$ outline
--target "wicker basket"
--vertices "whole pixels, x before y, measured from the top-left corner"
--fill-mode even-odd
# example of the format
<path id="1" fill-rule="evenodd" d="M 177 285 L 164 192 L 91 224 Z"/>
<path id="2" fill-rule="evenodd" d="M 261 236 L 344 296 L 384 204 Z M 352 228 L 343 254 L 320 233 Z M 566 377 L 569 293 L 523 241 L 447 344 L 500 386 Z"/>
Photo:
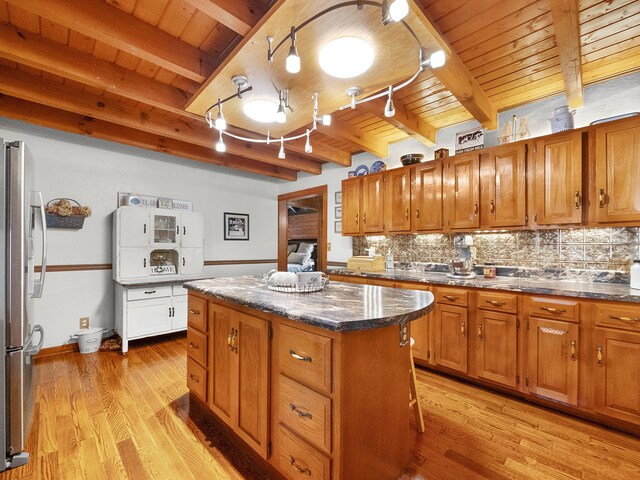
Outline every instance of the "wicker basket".
<path id="1" fill-rule="evenodd" d="M 81 229 L 83 226 L 85 218 L 83 215 L 78 215 L 62 216 L 47 212 L 46 215 L 46 220 L 47 228 L 74 229 Z M 79 207 L 81 206 L 78 201 L 68 198 L 56 198 L 51 200 L 47 204 L 47 208 L 54 202 L 60 200 L 67 200 L 75 204 Z"/>

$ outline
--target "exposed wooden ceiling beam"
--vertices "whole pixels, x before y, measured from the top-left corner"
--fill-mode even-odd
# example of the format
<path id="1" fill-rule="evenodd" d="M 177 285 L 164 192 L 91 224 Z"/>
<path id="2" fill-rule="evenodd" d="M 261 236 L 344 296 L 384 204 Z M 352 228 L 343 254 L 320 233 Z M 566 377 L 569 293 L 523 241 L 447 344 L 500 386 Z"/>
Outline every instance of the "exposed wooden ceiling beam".
<path id="1" fill-rule="evenodd" d="M 84 92 L 31 75 L 4 67 L 0 67 L 0 91 L 15 97 L 67 111 L 154 134 L 210 149 L 218 139 L 217 132 L 202 123 L 177 120 L 169 122 L 164 116 L 154 111 L 145 112 L 133 106 Z M 226 137 L 225 142 L 228 153 L 232 156 L 241 157 L 294 170 L 298 170 L 319 175 L 322 171 L 321 164 L 290 152 L 285 159 L 278 159 L 276 146 L 250 144 Z"/>
<path id="2" fill-rule="evenodd" d="M 578 0 L 550 0 L 550 4 L 559 54 L 568 105 L 573 108 L 582 106 L 584 102 L 581 59 L 580 22 Z"/>
<path id="3" fill-rule="evenodd" d="M 388 154 L 388 143 L 381 139 L 376 137 L 371 134 L 360 129 L 334 116 L 330 126 L 318 125 L 319 131 L 325 135 L 344 141 L 381 158 L 385 158 Z"/>
<path id="4" fill-rule="evenodd" d="M 204 82 L 219 63 L 215 57 L 111 5 L 103 0 L 7 0 L 7 2 L 95 39 L 136 56 L 168 70 L 200 83 Z"/>
<path id="5" fill-rule="evenodd" d="M 402 101 L 394 99 L 395 113 L 394 117 L 385 117 L 384 112 L 386 101 L 385 97 L 361 104 L 358 108 L 372 113 L 388 123 L 394 126 L 412 137 L 428 146 L 435 146 L 436 138 L 436 129 L 430 124 L 410 111 Z"/>
<path id="6" fill-rule="evenodd" d="M 9 24 L 0 24 L 0 56 L 16 62 L 120 95 L 188 118 L 204 124 L 205 120 L 200 116 L 184 111 L 184 105 L 189 96 L 185 91 L 135 72 L 29 32 L 19 30 Z M 349 166 L 351 162 L 350 154 L 327 145 L 315 142 L 313 154 L 305 154 L 303 146 L 289 144 L 286 149 L 309 158 Z"/>
<path id="7" fill-rule="evenodd" d="M 15 98 L 4 94 L 0 94 L 0 115 L 46 127 L 68 132 L 121 143 L 132 146 L 216 165 L 232 168 L 266 176 L 293 181 L 297 179 L 296 171 L 273 165 L 266 164 L 242 157 L 228 154 L 221 154 L 210 148 L 206 148 L 132 129 L 88 117 Z"/>
<path id="8" fill-rule="evenodd" d="M 498 125 L 497 109 L 492 102 L 444 37 L 427 17 L 421 7 L 416 4 L 416 0 L 409 0 L 412 12 L 419 18 L 424 29 L 416 34 L 421 38 L 430 38 L 444 50 L 447 56 L 447 61 L 443 67 L 432 69 L 432 73 L 484 127 L 490 130 L 496 129 Z"/>
<path id="9" fill-rule="evenodd" d="M 190 4 L 204 13 L 242 36 L 246 36 L 257 23 L 266 11 L 258 1 L 252 0 L 185 0 Z"/>

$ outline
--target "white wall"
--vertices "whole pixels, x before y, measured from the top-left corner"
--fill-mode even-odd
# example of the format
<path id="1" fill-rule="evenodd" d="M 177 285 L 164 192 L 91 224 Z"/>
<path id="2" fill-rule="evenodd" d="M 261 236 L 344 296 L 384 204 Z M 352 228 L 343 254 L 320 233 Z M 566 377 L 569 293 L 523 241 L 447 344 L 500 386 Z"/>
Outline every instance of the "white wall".
<path id="1" fill-rule="evenodd" d="M 0 117 L 0 137 L 10 140 L 24 140 L 35 164 L 35 188 L 42 191 L 45 202 L 55 197 L 71 197 L 92 208 L 94 214 L 86 220 L 82 230 L 49 230 L 48 263 L 54 265 L 111 263 L 112 234 L 111 215 L 117 205 L 117 192 L 122 191 L 188 200 L 193 202 L 194 210 L 203 213 L 205 228 L 205 260 L 273 259 L 277 257 L 277 206 L 278 182 L 270 179 L 123 145 L 39 127 Z M 92 325 L 113 328 L 114 306 L 112 274 L 110 270 L 76 272 L 49 272 L 42 299 L 35 301 L 35 321 L 43 325 L 46 332 L 45 347 L 64 344 L 78 327 L 80 317 L 89 316 Z M 250 214 L 250 241 L 223 241 L 223 215 L 224 211 Z M 274 264 L 206 267 L 205 273 L 214 276 L 238 275 L 268 271 Z"/>
<path id="2" fill-rule="evenodd" d="M 635 73 L 586 87 L 584 92 L 585 98 L 585 105 L 578 109 L 575 116 L 575 127 L 586 126 L 594 120 L 636 111 L 640 113 L 640 73 Z M 341 190 L 341 181 L 348 177 L 348 172 L 363 164 L 369 167 L 379 158 L 367 153 L 353 155 L 352 167 L 346 168 L 327 164 L 323 169 L 323 174 L 319 176 L 300 174 L 297 183 L 280 183 L 280 194 L 326 184 L 329 192 L 329 205 L 328 220 L 329 230 L 328 241 L 333 245 L 328 255 L 328 261 L 344 262 L 352 255 L 351 238 L 335 234 L 333 227 L 335 219 L 334 209 L 335 205 L 334 196 L 335 192 Z M 499 130 L 485 132 L 485 146 L 497 146 L 497 135 L 505 122 L 510 120 L 514 114 L 521 118 L 527 116 L 531 137 L 538 137 L 552 133 L 549 120 L 554 109 L 567 103 L 565 96 L 561 94 L 499 113 Z M 388 169 L 401 167 L 400 157 L 407 153 L 424 153 L 427 160 L 433 159 L 435 150 L 441 148 L 449 148 L 450 155 L 454 155 L 455 134 L 478 126 L 479 122 L 471 121 L 438 130 L 436 136 L 436 146 L 428 147 L 413 139 L 395 143 L 389 145 L 389 157 L 384 159 Z"/>

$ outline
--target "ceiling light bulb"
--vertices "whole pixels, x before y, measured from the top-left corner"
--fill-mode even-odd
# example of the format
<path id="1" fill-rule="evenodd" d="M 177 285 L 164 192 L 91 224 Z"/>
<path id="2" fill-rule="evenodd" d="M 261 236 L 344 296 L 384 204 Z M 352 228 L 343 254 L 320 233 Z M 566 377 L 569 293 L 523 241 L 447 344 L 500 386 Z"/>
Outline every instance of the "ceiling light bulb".
<path id="1" fill-rule="evenodd" d="M 437 68 L 441 67 L 445 64 L 446 58 L 445 53 L 443 50 L 439 50 L 431 54 L 430 59 L 430 64 L 431 68 Z"/>
<path id="2" fill-rule="evenodd" d="M 392 98 L 393 89 L 390 85 L 389 89 L 389 93 L 384 112 L 385 117 L 393 117 L 395 114 L 395 109 Z"/>
<path id="3" fill-rule="evenodd" d="M 282 136 L 281 138 L 281 146 L 278 154 L 278 158 L 281 159 L 285 159 L 286 157 L 284 147 L 284 141 Z"/>
<path id="4" fill-rule="evenodd" d="M 312 144 L 311 146 L 310 139 L 310 132 L 307 128 L 306 138 L 305 149 L 305 153 L 311 154 L 313 151 Z"/>
<path id="5" fill-rule="evenodd" d="M 215 150 L 220 153 L 222 153 L 226 152 L 226 146 L 224 143 L 222 135 L 222 131 L 220 131 L 220 134 L 219 139 L 215 146 Z"/>
<path id="6" fill-rule="evenodd" d="M 352 78 L 360 75 L 366 72 L 373 64 L 375 57 L 373 48 L 365 41 L 356 37 L 342 37 L 331 41 L 326 44 L 320 49 L 319 60 L 320 65 L 323 71 L 336 78 Z"/>
<path id="7" fill-rule="evenodd" d="M 389 10 L 389 15 L 393 21 L 398 22 L 407 16 L 409 12 L 409 6 L 407 0 L 396 0 L 391 3 Z"/>
<path id="8" fill-rule="evenodd" d="M 281 102 L 278 108 L 277 112 L 275 116 L 275 120 L 277 123 L 284 124 L 286 121 L 286 115 L 283 102 Z"/>
<path id="9" fill-rule="evenodd" d="M 289 73 L 295 74 L 300 72 L 301 68 L 301 63 L 300 58 L 298 54 L 296 46 L 293 43 L 290 48 L 289 54 L 286 59 L 285 65 L 286 69 Z"/>
<path id="10" fill-rule="evenodd" d="M 321 121 L 324 126 L 330 126 L 331 124 L 332 119 L 331 115 L 327 114 L 326 114 L 322 116 L 322 120 Z"/>
<path id="11" fill-rule="evenodd" d="M 217 130 L 222 131 L 226 129 L 227 125 L 226 121 L 222 112 L 222 105 L 219 98 L 218 103 L 218 113 L 216 118 L 214 122 L 214 126 Z"/>

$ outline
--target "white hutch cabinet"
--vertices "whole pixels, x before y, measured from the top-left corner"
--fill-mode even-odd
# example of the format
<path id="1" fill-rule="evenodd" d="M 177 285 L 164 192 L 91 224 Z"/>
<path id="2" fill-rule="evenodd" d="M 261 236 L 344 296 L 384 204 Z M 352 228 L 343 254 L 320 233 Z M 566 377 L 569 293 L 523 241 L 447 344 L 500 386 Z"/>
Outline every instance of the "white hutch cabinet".
<path id="1" fill-rule="evenodd" d="M 185 330 L 187 326 L 187 291 L 181 286 L 184 282 L 203 277 L 204 258 L 203 217 L 198 213 L 136 207 L 121 207 L 114 213 L 113 226 L 113 278 L 116 283 L 116 330 L 122 339 L 122 352 L 126 354 L 130 340 Z"/>

